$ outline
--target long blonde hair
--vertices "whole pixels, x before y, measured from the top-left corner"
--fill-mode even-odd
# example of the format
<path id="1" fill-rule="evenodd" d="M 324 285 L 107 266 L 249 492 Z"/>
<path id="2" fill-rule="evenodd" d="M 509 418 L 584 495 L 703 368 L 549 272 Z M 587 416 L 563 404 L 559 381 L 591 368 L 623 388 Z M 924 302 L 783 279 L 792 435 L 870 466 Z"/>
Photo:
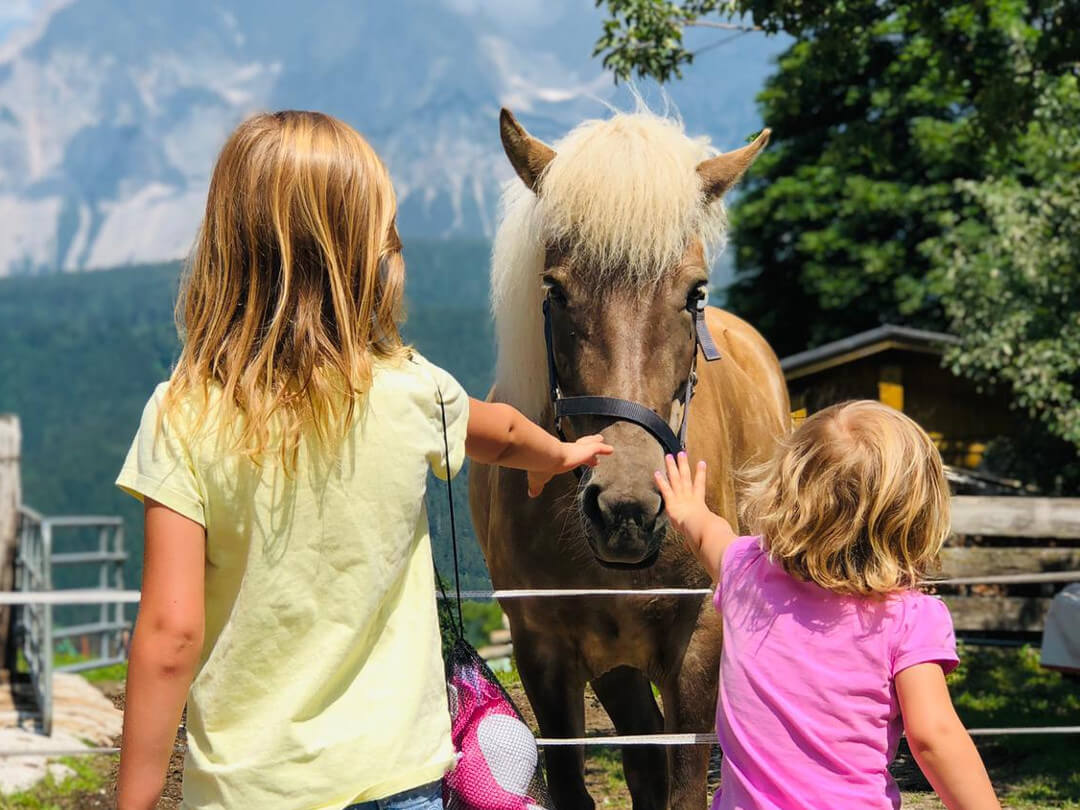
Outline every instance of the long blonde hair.
<path id="1" fill-rule="evenodd" d="M 750 483 L 740 508 L 744 525 L 761 535 L 766 552 L 790 574 L 839 594 L 876 596 L 913 587 L 938 564 L 939 553 L 950 529 L 950 502 L 940 454 L 925 431 L 903 413 L 877 402 L 865 400 L 837 404 L 812 415 L 781 443 L 774 457 L 750 476 Z"/>
<path id="2" fill-rule="evenodd" d="M 220 411 L 214 410 L 215 423 L 228 427 L 228 447 L 258 462 L 269 450 L 277 451 L 288 466 L 295 458 L 303 434 L 310 429 L 327 445 L 344 437 L 353 422 L 357 398 L 370 387 L 374 359 L 398 357 L 405 351 L 398 328 L 404 281 L 404 266 L 395 224 L 396 200 L 388 171 L 370 145 L 354 129 L 329 116 L 315 112 L 287 111 L 257 115 L 241 123 L 225 144 L 211 178 L 205 217 L 181 287 L 175 315 L 183 347 L 170 381 L 162 415 L 174 414 L 193 392 L 201 394 L 202 412 L 187 423 L 203 423 L 212 386 L 220 386 Z"/>

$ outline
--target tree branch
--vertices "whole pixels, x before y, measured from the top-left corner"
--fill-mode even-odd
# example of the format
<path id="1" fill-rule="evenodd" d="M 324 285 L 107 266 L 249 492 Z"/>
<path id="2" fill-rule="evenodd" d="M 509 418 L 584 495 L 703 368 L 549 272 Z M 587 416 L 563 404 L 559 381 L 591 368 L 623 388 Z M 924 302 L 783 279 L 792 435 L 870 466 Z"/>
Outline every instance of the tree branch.
<path id="1" fill-rule="evenodd" d="M 760 31 L 765 30 L 759 26 L 748 26 L 732 23 L 727 23 L 699 20 L 692 21 L 683 21 L 682 24 L 686 27 L 704 27 L 725 30 L 745 32 Z"/>

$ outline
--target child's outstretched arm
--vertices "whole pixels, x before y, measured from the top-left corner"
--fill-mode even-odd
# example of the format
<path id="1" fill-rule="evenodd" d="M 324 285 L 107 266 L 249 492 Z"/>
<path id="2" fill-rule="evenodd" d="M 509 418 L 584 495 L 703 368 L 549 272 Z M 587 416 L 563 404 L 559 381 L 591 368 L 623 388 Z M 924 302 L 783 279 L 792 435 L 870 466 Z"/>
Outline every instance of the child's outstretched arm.
<path id="1" fill-rule="evenodd" d="M 943 670 L 938 663 L 919 664 L 902 670 L 895 676 L 895 687 L 901 708 L 906 736 L 911 750 L 926 777 L 949 810 L 1001 810 L 980 755 L 953 708 Z"/>
<path id="2" fill-rule="evenodd" d="M 156 807 L 165 783 L 167 769 L 186 697 L 198 664 L 204 633 L 204 601 L 205 530 L 197 523 L 148 498 L 145 502 L 145 555 L 141 601 L 130 650 L 117 793 L 118 810 L 149 810 Z"/>
<path id="3" fill-rule="evenodd" d="M 719 581 L 723 554 L 736 536 L 729 523 L 723 518 L 711 512 L 705 503 L 706 481 L 706 462 L 698 461 L 696 475 L 692 474 L 686 452 L 680 452 L 677 459 L 670 455 L 666 456 L 667 475 L 658 470 L 654 475 L 671 523 L 682 535 L 714 582 Z"/>
<path id="4" fill-rule="evenodd" d="M 530 497 L 536 497 L 552 477 L 580 466 L 595 466 L 599 456 L 611 454 L 614 450 L 598 435 L 584 437 L 574 442 L 562 442 L 534 423 L 513 407 L 502 403 L 490 403 L 470 398 L 470 406 L 466 440 L 466 454 L 475 461 L 520 469 L 528 472 L 528 489 Z"/>

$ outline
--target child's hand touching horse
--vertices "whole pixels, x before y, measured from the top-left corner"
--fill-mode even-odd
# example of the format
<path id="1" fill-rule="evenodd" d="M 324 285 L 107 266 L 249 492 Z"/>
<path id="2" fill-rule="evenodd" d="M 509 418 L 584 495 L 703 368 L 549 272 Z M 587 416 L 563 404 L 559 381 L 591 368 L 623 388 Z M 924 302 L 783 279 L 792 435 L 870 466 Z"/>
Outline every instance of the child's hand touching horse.
<path id="1" fill-rule="evenodd" d="M 724 551 L 736 537 L 728 521 L 712 512 L 705 503 L 706 483 L 706 461 L 698 461 L 696 473 L 692 473 L 686 451 L 679 453 L 677 459 L 670 455 L 666 456 L 667 475 L 660 471 L 654 473 L 657 486 L 663 499 L 670 522 L 684 538 L 714 582 L 718 581 Z"/>
<path id="2" fill-rule="evenodd" d="M 601 455 L 610 455 L 614 449 L 599 435 L 584 436 L 575 442 L 562 442 L 531 421 L 513 407 L 500 403 L 492 403 L 471 399 L 466 440 L 466 453 L 471 459 L 484 463 L 521 469 L 528 472 L 528 495 L 536 498 L 554 476 L 582 466 L 596 466 Z"/>

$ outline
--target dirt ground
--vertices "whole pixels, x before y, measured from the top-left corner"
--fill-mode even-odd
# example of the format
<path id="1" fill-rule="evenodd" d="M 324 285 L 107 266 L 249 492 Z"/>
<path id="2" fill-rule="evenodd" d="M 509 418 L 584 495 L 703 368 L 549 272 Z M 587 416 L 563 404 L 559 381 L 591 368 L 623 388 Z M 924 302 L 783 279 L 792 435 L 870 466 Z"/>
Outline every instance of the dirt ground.
<path id="1" fill-rule="evenodd" d="M 53 800 L 64 810 L 115 810 L 115 787 L 119 757 L 110 757 L 108 761 L 109 772 L 105 789 L 98 792 L 75 792 Z M 175 750 L 170 761 L 166 784 L 162 797 L 157 806 L 159 810 L 177 810 L 180 806 L 182 795 L 182 778 L 185 740 L 182 731 L 178 731 Z M 123 684 L 98 684 L 119 709 L 123 710 L 124 706 Z M 121 741 L 119 737 L 113 741 L 113 745 L 119 746 Z"/>

